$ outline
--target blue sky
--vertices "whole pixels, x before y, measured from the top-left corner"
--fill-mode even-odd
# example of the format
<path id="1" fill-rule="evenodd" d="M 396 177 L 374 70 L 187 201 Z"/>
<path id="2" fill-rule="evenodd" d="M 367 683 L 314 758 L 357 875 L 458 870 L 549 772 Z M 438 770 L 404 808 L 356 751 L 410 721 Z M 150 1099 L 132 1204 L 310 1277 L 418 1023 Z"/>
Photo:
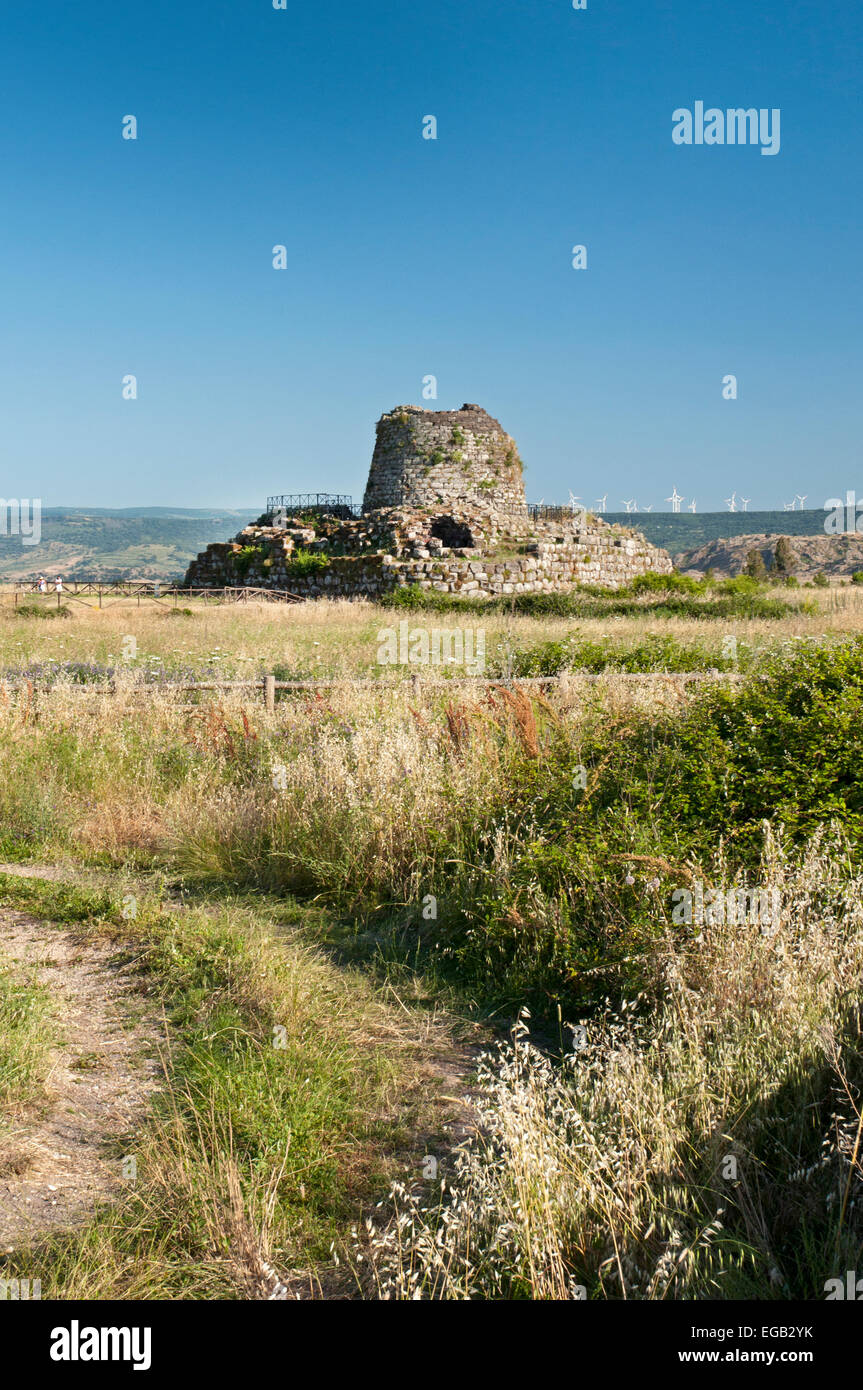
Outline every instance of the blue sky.
<path id="1" fill-rule="evenodd" d="M 530 498 L 637 498 L 662 510 L 673 485 L 707 511 L 735 489 L 765 508 L 807 493 L 810 507 L 855 486 L 860 493 L 862 16 L 859 2 L 593 0 L 580 12 L 567 0 L 288 3 L 281 12 L 268 0 L 82 4 L 7 6 L 0 21 L 0 154 L 4 189 L 0 236 L 0 438 L 5 496 L 41 496 L 44 505 L 249 506 L 270 492 L 324 490 L 362 495 L 378 415 L 399 403 L 422 403 L 422 377 L 438 377 L 437 409 L 478 401 L 519 441 Z M 672 144 L 672 111 L 706 105 L 781 108 L 781 150 Z M 588 246 L 588 270 L 571 269 L 571 246 Z M 138 140 L 120 138 L 124 115 L 137 116 Z M 273 245 L 288 247 L 288 270 L 272 269 Z M 722 378 L 737 375 L 738 400 L 722 400 Z M 138 377 L 138 400 L 121 399 L 125 374 Z M 438 140 L 422 140 L 422 117 L 437 117 Z"/>

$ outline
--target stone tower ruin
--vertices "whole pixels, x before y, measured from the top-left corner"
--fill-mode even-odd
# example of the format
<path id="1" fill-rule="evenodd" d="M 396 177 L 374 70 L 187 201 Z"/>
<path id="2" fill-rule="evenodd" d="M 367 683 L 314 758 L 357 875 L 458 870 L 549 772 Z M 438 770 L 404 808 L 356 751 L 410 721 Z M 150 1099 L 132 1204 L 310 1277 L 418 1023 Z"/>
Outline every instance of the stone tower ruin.
<path id="1" fill-rule="evenodd" d="M 189 567 L 185 583 L 193 588 L 244 587 L 281 590 L 293 597 L 381 598 L 409 585 L 436 593 L 484 599 L 532 592 L 549 593 L 586 585 L 616 588 L 647 572 L 672 573 L 671 558 L 635 532 L 563 506 L 538 515 L 526 505 L 521 462 L 515 442 L 479 405 L 465 404 L 459 411 L 432 411 L 403 405 L 381 416 L 360 518 L 338 504 L 331 510 L 300 508 L 292 515 L 281 504 L 241 531 L 232 541 L 209 545 Z"/>
<path id="2" fill-rule="evenodd" d="M 376 441 L 363 502 L 363 513 L 389 507 L 461 512 L 468 510 L 517 517 L 527 515 L 522 466 L 515 441 L 503 430 L 498 421 L 476 404 L 466 404 L 458 411 L 429 411 L 413 405 L 400 406 L 382 416 L 376 427 Z"/>

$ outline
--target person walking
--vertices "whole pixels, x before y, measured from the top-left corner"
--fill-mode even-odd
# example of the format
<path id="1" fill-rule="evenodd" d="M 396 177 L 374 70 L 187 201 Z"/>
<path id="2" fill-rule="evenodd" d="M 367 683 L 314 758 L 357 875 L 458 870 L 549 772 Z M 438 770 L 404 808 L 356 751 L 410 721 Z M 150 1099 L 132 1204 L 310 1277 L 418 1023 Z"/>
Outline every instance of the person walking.
<path id="1" fill-rule="evenodd" d="M 62 595 L 63 591 L 63 582 L 62 577 L 58 576 L 55 581 L 55 590 L 58 595 Z"/>
<path id="2" fill-rule="evenodd" d="M 40 574 L 38 578 L 38 591 L 42 594 L 47 594 L 48 588 L 46 579 L 44 575 Z"/>

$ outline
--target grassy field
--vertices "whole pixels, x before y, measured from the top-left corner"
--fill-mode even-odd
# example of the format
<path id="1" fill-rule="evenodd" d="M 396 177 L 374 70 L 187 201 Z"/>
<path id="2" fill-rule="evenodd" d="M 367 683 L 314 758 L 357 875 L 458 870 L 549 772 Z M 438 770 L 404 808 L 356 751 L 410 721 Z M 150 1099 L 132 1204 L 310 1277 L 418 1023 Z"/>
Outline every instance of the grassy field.
<path id="1" fill-rule="evenodd" d="M 72 1230 L 47 1229 L 3 1257 L 13 1273 L 52 1279 L 51 1297 L 813 1298 L 861 1257 L 860 1136 L 861 832 L 863 828 L 863 596 L 855 586 L 800 590 L 740 586 L 580 596 L 567 612 L 453 611 L 339 602 L 291 606 L 69 607 L 59 619 L 0 607 L 0 836 L 2 901 L 86 942 L 107 943 L 161 1018 L 163 1077 L 135 1146 L 138 1181 Z M 7 1118 L 40 1104 L 51 1000 L 8 971 L 0 972 L 0 1013 L 12 1041 L 0 1056 L 0 1103 Z M 546 688 L 450 684 L 460 665 L 381 664 L 381 632 L 397 627 L 484 629 L 487 671 L 561 676 Z M 282 693 L 270 713 L 257 692 L 172 690 L 172 679 L 252 680 L 264 674 L 342 681 L 329 690 Z M 665 672 L 714 670 L 739 677 L 686 688 Z M 13 875 L 13 865 L 51 865 L 50 881 Z M 403 676 L 401 686 L 359 683 Z"/>
<path id="2" fill-rule="evenodd" d="M 587 642 L 609 638 L 615 646 L 628 647 L 648 636 L 669 637 L 685 646 L 720 653 L 727 636 L 753 648 L 822 634 L 854 632 L 863 629 L 863 587 L 847 584 L 821 590 L 766 590 L 759 600 L 776 608 L 776 616 L 748 616 L 745 602 L 739 611 L 712 616 L 710 599 L 695 598 L 681 615 L 668 608 L 679 596 L 643 592 L 630 598 L 597 599 L 588 595 L 578 601 L 581 612 L 554 614 L 510 611 L 510 605 L 432 610 L 381 607 L 368 602 L 320 601 L 293 605 L 190 602 L 172 606 L 109 600 L 101 611 L 66 596 L 58 618 L 55 598 L 27 597 L 27 616 L 16 620 L 12 596 L 0 594 L 0 670 L 8 673 L 69 663 L 127 669 L 131 677 L 147 671 L 248 680 L 270 670 L 285 678 L 347 678 L 381 676 L 378 632 L 407 620 L 411 627 L 484 629 L 487 661 L 505 661 L 508 652 L 530 650 L 546 642 L 562 641 L 576 630 Z M 389 674 L 410 674 L 395 667 Z M 715 586 L 720 596 L 728 586 Z"/>

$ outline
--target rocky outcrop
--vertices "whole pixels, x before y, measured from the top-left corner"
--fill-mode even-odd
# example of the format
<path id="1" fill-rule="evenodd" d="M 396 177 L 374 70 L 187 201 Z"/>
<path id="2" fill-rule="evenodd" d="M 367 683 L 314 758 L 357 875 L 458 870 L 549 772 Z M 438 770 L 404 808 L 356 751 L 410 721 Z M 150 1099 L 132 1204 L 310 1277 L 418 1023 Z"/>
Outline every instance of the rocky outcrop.
<path id="1" fill-rule="evenodd" d="M 863 535 L 843 534 L 835 536 L 815 536 L 791 535 L 787 537 L 793 557 L 793 573 L 802 583 L 811 580 L 819 571 L 829 578 L 846 578 L 863 568 Z M 718 578 L 731 577 L 744 572 L 749 552 L 754 549 L 761 551 L 766 567 L 770 570 L 779 536 L 760 533 L 713 541 L 695 549 L 679 553 L 675 558 L 678 570 L 703 572 L 710 568 Z"/>

